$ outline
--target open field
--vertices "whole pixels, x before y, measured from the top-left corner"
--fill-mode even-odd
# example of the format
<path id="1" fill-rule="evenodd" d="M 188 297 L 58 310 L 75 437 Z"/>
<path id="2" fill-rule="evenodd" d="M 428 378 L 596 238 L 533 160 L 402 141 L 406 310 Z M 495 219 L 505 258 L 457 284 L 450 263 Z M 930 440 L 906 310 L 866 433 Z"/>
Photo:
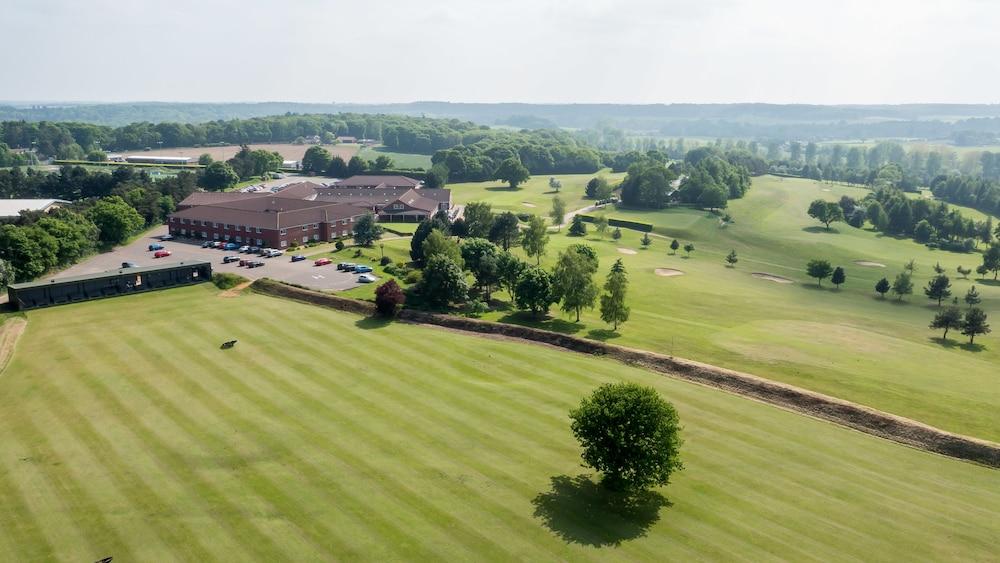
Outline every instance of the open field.
<path id="1" fill-rule="evenodd" d="M 9 559 L 234 560 L 400 559 L 663 560 L 991 559 L 1000 529 L 1000 472 L 914 450 L 715 390 L 658 376 L 607 360 L 505 341 L 372 320 L 256 295 L 221 300 L 213 287 L 205 285 L 30 312 L 27 329 L 0 383 L 0 461 L 0 547 Z M 617 379 L 651 384 L 678 407 L 684 428 L 684 471 L 644 504 L 629 512 L 609 507 L 587 479 L 580 479 L 579 451 L 569 431 L 567 411 L 599 383 Z M 220 341 L 239 338 L 235 350 L 219 350 Z"/>
<path id="2" fill-rule="evenodd" d="M 372 148 L 366 147 L 362 147 L 358 154 L 362 158 L 373 161 L 380 156 L 387 156 L 391 158 L 394 164 L 393 168 L 418 168 L 429 169 L 431 166 L 431 156 L 419 154 L 394 152 L 382 146 Z"/>
<path id="3" fill-rule="evenodd" d="M 453 199 L 456 204 L 465 204 L 471 201 L 486 201 L 492 204 L 494 210 L 533 213 L 546 216 L 551 207 L 551 199 L 556 193 L 550 188 L 548 175 L 533 176 L 516 190 L 511 190 L 507 184 L 497 181 L 448 184 L 447 188 L 452 189 Z M 593 201 L 584 199 L 585 188 L 588 181 L 595 176 L 604 176 L 613 186 L 624 178 L 624 173 L 612 173 L 608 168 L 592 175 L 578 174 L 553 176 L 562 182 L 562 187 L 559 192 L 569 211 L 589 205 Z"/>
<path id="4" fill-rule="evenodd" d="M 1000 286 L 991 280 L 960 280 L 954 270 L 959 264 L 972 268 L 981 262 L 980 255 L 932 251 L 919 244 L 836 223 L 830 233 L 804 213 L 811 199 L 837 200 L 843 193 L 862 198 L 866 190 L 811 181 L 758 177 L 746 198 L 729 202 L 736 223 L 722 229 L 716 215 L 683 207 L 659 211 L 609 211 L 609 216 L 653 222 L 655 229 L 652 247 L 641 249 L 639 232 L 625 230 L 621 241 L 600 240 L 592 230 L 586 241 L 597 249 L 601 262 L 601 281 L 614 260 L 622 258 L 630 274 L 631 319 L 614 335 L 600 319 L 598 310 L 585 311 L 579 325 L 553 308 L 552 319 L 540 323 L 524 315 L 498 310 L 485 318 L 528 324 L 720 365 L 847 399 L 952 431 L 1000 441 L 1000 420 L 995 416 L 1000 394 L 996 371 L 1000 356 L 996 325 L 1000 322 Z M 994 325 L 994 333 L 977 339 L 974 349 L 962 345 L 968 339 L 953 331 L 945 344 L 927 327 L 937 308 L 921 292 L 939 261 L 953 279 L 953 294 L 961 297 L 973 283 L 983 296 L 983 305 Z M 884 275 L 891 281 L 911 257 L 917 261 L 914 293 L 899 304 L 892 296 L 883 301 L 874 297 L 874 283 Z M 810 258 L 825 258 L 847 270 L 847 283 L 837 291 L 827 280 L 821 290 L 804 272 Z M 579 240 L 564 235 L 553 233 L 544 265 L 551 266 L 558 251 Z M 697 246 L 691 258 L 669 254 L 668 244 L 673 237 Z M 726 268 L 723 259 L 730 249 L 736 249 L 740 260 L 736 268 Z M 374 289 L 362 286 L 348 291 L 348 295 L 369 298 Z M 656 269 L 681 270 L 685 275 L 657 276 Z M 409 241 L 386 243 L 403 252 Z M 793 281 L 780 284 L 756 273 Z M 885 267 L 864 266 L 856 262 L 882 263 Z M 508 299 L 500 291 L 494 297 Z"/>
<path id="5" fill-rule="evenodd" d="M 184 156 L 196 159 L 201 155 L 206 153 L 211 155 L 216 160 L 227 160 L 234 157 L 241 147 L 237 145 L 219 147 L 192 147 L 156 149 L 148 151 L 122 151 L 121 154 L 134 154 L 148 156 L 153 155 Z M 254 150 L 259 149 L 278 152 L 287 160 L 301 160 L 305 153 L 312 145 L 298 145 L 287 143 L 279 143 L 275 144 L 254 144 L 249 147 Z M 356 144 L 323 145 L 334 156 L 341 156 L 345 161 L 357 154 L 360 146 Z"/>

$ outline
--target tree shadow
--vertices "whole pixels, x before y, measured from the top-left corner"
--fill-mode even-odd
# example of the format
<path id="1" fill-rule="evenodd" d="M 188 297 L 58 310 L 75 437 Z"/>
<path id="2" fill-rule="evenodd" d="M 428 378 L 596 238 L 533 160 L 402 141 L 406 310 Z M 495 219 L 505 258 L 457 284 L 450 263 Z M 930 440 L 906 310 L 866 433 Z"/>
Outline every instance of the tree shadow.
<path id="1" fill-rule="evenodd" d="M 660 508 L 673 506 L 666 497 L 655 491 L 645 491 L 630 495 L 612 492 L 592 481 L 589 475 L 579 475 L 575 477 L 560 475 L 551 478 L 551 489 L 536 496 L 532 501 L 535 517 L 540 519 L 546 527 L 565 542 L 598 547 L 617 546 L 624 542 L 645 536 L 650 528 L 660 519 Z"/>
<path id="2" fill-rule="evenodd" d="M 483 188 L 487 191 L 502 192 L 515 192 L 520 191 L 520 188 L 511 188 L 508 186 L 490 186 L 490 187 Z"/>
<path id="3" fill-rule="evenodd" d="M 593 329 L 587 332 L 587 338 L 598 340 L 603 342 L 611 339 L 620 338 L 621 334 L 616 331 L 608 329 Z"/>
<path id="4" fill-rule="evenodd" d="M 981 278 L 975 281 L 983 285 L 990 286 L 1000 286 L 1000 280 L 986 279 Z"/>
<path id="5" fill-rule="evenodd" d="M 965 342 L 957 346 L 966 351 L 977 353 L 984 351 L 986 348 L 983 344 L 977 343 L 971 343 Z"/>
<path id="6" fill-rule="evenodd" d="M 527 311 L 519 311 L 505 315 L 499 319 L 500 322 L 519 325 L 530 326 L 564 334 L 574 334 L 584 329 L 584 325 L 559 318 L 555 318 L 546 316 L 542 317 L 537 317 Z"/>
<path id="7" fill-rule="evenodd" d="M 355 322 L 355 326 L 361 329 L 366 330 L 378 329 L 383 328 L 391 324 L 392 320 L 381 316 L 372 316 L 370 317 L 365 317 Z"/>
<path id="8" fill-rule="evenodd" d="M 802 231 L 812 233 L 818 233 L 839 234 L 839 230 L 835 228 L 828 229 L 822 226 L 810 226 L 806 227 L 802 227 Z"/>
<path id="9" fill-rule="evenodd" d="M 950 349 L 960 345 L 960 343 L 951 339 L 946 339 L 941 336 L 928 337 L 930 341 L 943 347 Z"/>

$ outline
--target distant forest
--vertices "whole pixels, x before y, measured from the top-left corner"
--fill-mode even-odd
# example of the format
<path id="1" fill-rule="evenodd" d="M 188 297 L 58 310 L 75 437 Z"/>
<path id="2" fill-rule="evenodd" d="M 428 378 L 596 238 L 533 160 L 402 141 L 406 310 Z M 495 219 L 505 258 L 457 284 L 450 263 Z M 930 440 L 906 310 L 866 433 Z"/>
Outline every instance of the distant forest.
<path id="1" fill-rule="evenodd" d="M 219 104 L 207 103 L 169 103 L 151 102 L 83 105 L 0 105 L 0 121 L 68 121 L 117 126 L 138 122 L 200 123 L 286 114 L 386 114 L 461 120 L 483 125 L 533 129 L 559 127 L 578 129 L 613 127 L 636 133 L 667 136 L 829 140 L 838 139 L 914 139 L 947 140 L 959 145 L 977 146 L 997 143 L 1000 136 L 1000 105 L 951 104 L 854 105 L 704 104 L 540 104 L 417 102 L 398 104 L 323 104 L 276 102 Z"/>

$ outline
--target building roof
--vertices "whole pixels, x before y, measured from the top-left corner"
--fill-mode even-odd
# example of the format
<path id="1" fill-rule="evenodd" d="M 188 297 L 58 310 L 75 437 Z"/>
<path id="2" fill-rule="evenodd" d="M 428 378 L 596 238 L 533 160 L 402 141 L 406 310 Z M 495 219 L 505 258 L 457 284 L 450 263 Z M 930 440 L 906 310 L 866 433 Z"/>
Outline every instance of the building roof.
<path id="1" fill-rule="evenodd" d="M 173 213 L 170 217 L 182 219 L 239 225 L 264 229 L 276 230 L 314 223 L 335 221 L 359 216 L 364 212 L 354 206 L 337 202 L 317 201 L 279 197 L 274 194 L 266 194 L 262 197 L 249 198 L 209 205 L 201 205 Z"/>
<path id="2" fill-rule="evenodd" d="M 334 187 L 343 188 L 372 188 L 382 186 L 394 188 L 404 187 L 407 188 L 414 188 L 420 185 L 421 181 L 408 177 L 397 175 L 355 175 L 337 182 Z"/>
<path id="3" fill-rule="evenodd" d="M 432 200 L 436 203 L 451 203 L 451 193 L 449 189 L 409 188 L 392 188 L 388 187 L 374 188 L 340 188 L 338 183 L 333 186 L 317 189 L 315 200 L 320 201 L 332 201 L 356 204 L 365 204 L 371 206 L 382 206 L 398 201 L 406 194 L 414 192 L 423 198 Z"/>
<path id="4" fill-rule="evenodd" d="M 15 217 L 19 216 L 21 211 L 44 211 L 57 204 L 67 204 L 71 202 L 58 199 L 0 199 L 0 217 Z"/>
<path id="5" fill-rule="evenodd" d="M 149 162 L 174 163 L 187 163 L 191 161 L 192 157 L 176 156 L 146 155 L 129 155 L 125 157 L 127 161 L 142 162 L 144 161 Z"/>
<path id="6" fill-rule="evenodd" d="M 69 283 L 114 277 L 124 274 L 138 274 L 176 269 L 182 267 L 210 266 L 210 262 L 202 261 L 180 261 L 182 262 L 162 263 L 150 266 L 127 268 L 123 268 L 88 274 L 82 274 L 73 276 L 57 277 L 46 280 L 11 284 L 7 287 L 16 290 L 20 290 L 62 283 Z"/>

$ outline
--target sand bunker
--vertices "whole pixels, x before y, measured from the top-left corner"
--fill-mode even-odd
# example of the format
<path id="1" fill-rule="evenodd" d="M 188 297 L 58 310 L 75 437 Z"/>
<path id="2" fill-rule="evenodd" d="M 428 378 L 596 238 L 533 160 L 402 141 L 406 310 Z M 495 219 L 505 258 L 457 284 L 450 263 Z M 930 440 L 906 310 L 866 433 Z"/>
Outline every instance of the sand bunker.
<path id="1" fill-rule="evenodd" d="M 884 264 L 876 262 L 871 261 L 859 260 L 855 260 L 854 263 L 861 266 L 868 267 L 875 267 L 882 268 L 886 267 Z"/>
<path id="2" fill-rule="evenodd" d="M 534 204 L 529 202 L 521 202 L 523 206 L 531 208 L 533 208 L 538 207 Z"/>
<path id="3" fill-rule="evenodd" d="M 822 189 L 822 191 L 827 192 L 831 192 L 831 190 L 827 188 L 823 188 L 825 189 Z"/>
<path id="4" fill-rule="evenodd" d="M 637 254 L 637 251 L 631 249 L 625 248 L 617 248 L 617 252 L 628 255 L 633 255 Z"/>
<path id="5" fill-rule="evenodd" d="M 670 277 L 684 275 L 684 272 L 676 269 L 668 268 L 658 268 L 654 270 L 657 276 Z"/>
<path id="6" fill-rule="evenodd" d="M 794 283 L 793 280 L 783 277 L 771 274 L 765 273 L 755 272 L 750 275 L 756 278 L 774 282 L 778 283 L 787 284 Z"/>

